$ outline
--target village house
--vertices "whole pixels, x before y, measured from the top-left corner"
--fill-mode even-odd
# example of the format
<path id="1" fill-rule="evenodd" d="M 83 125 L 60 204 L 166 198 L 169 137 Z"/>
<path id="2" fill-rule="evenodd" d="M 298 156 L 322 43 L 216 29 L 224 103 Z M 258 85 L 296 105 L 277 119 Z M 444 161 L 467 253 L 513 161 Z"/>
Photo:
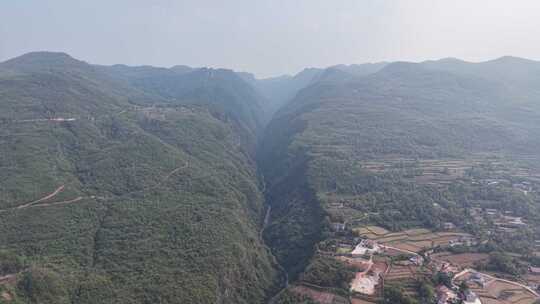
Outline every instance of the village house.
<path id="1" fill-rule="evenodd" d="M 486 209 L 486 214 L 489 216 L 497 216 L 499 213 L 500 212 L 496 209 Z"/>
<path id="2" fill-rule="evenodd" d="M 444 263 L 441 264 L 438 270 L 440 272 L 452 275 L 455 274 L 459 272 L 459 268 L 449 263 L 444 262 Z"/>
<path id="3" fill-rule="evenodd" d="M 380 251 L 380 247 L 379 246 L 376 242 L 371 240 L 365 239 L 360 242 L 351 253 L 352 258 L 353 257 L 362 257 L 366 255 L 367 254 L 372 254 L 376 253 Z"/>
<path id="4" fill-rule="evenodd" d="M 351 249 L 351 250 L 353 249 L 353 245 L 352 245 L 348 243 L 342 242 L 343 243 L 339 243 L 338 246 L 338 247 L 342 248 Z"/>
<path id="5" fill-rule="evenodd" d="M 451 222 L 447 222 L 443 223 L 443 229 L 446 230 L 454 230 L 456 227 L 456 225 Z"/>
<path id="6" fill-rule="evenodd" d="M 488 180 L 487 183 L 488 186 L 494 186 L 500 184 L 500 181 L 496 180 Z"/>
<path id="7" fill-rule="evenodd" d="M 504 215 L 494 224 L 499 228 L 518 228 L 523 227 L 527 225 L 523 220 L 521 217 L 511 216 Z M 503 230 L 505 229 L 501 229 L 499 230 Z"/>
<path id="8" fill-rule="evenodd" d="M 476 223 L 479 223 L 484 222 L 484 217 L 480 215 L 475 215 L 474 214 L 473 219 Z"/>
<path id="9" fill-rule="evenodd" d="M 482 208 L 477 207 L 474 207 L 470 208 L 470 213 L 472 216 L 480 214 L 482 212 Z"/>
<path id="10" fill-rule="evenodd" d="M 462 236 L 457 239 L 453 240 L 452 239 L 449 243 L 450 247 L 459 246 L 473 246 L 477 245 L 477 241 L 472 237 L 468 236 Z"/>
<path id="11" fill-rule="evenodd" d="M 422 266 L 424 262 L 424 258 L 422 256 L 418 255 L 414 255 L 408 260 L 415 265 L 420 266 Z"/>
<path id="12" fill-rule="evenodd" d="M 516 183 L 512 185 L 514 189 L 519 191 L 523 193 L 524 195 L 528 195 L 532 190 L 532 188 L 530 185 L 530 183 L 524 182 L 520 183 Z"/>
<path id="13" fill-rule="evenodd" d="M 437 304 L 449 304 L 454 303 L 458 301 L 458 297 L 457 293 L 447 287 L 443 285 L 441 285 L 436 288 L 437 300 Z"/>
<path id="14" fill-rule="evenodd" d="M 508 224 L 518 226 L 522 226 L 526 225 L 526 224 L 521 217 L 509 216 L 503 216 L 503 220 Z"/>
<path id="15" fill-rule="evenodd" d="M 530 268 L 529 266 L 529 271 L 531 274 L 540 275 L 540 267 L 535 267 L 531 266 Z"/>
<path id="16" fill-rule="evenodd" d="M 481 302 L 479 298 L 474 292 L 470 290 L 466 290 L 464 293 L 463 298 L 463 304 L 481 304 Z"/>
<path id="17" fill-rule="evenodd" d="M 334 231 L 339 232 L 344 231 L 346 227 L 346 224 L 344 223 L 334 222 L 336 223 L 332 223 L 331 226 Z"/>
<path id="18" fill-rule="evenodd" d="M 338 209 L 342 209 L 344 207 L 344 203 L 342 202 L 333 202 L 328 205 L 332 208 Z"/>
<path id="19" fill-rule="evenodd" d="M 515 233 L 516 231 L 516 229 L 514 228 L 505 227 L 500 225 L 496 227 L 496 231 L 499 232 L 503 232 L 509 234 Z"/>
<path id="20" fill-rule="evenodd" d="M 469 282 L 475 283 L 483 288 L 485 287 L 486 283 L 485 277 L 481 274 L 477 272 L 473 272 L 469 280 Z"/>

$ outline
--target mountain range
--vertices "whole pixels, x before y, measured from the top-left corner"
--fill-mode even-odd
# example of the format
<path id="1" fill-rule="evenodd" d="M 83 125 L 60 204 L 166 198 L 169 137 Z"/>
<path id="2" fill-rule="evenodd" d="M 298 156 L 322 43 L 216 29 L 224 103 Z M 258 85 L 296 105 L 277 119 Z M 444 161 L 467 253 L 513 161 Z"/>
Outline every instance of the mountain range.
<path id="1" fill-rule="evenodd" d="M 396 209 L 395 228 L 438 226 L 441 217 L 452 218 L 451 207 L 441 210 L 432 203 L 444 190 L 429 190 L 430 200 L 417 201 L 409 185 L 396 182 L 394 177 L 372 174 L 363 169 L 362 162 L 384 159 L 458 159 L 481 155 L 496 155 L 500 157 L 540 156 L 540 62 L 510 56 L 475 64 L 452 58 L 418 63 L 390 62 L 305 69 L 296 75 L 264 79 L 231 70 L 180 66 L 170 68 L 93 65 L 61 53 L 34 52 L 0 63 L 0 294 L 0 303 L 274 303 L 310 303 L 305 299 L 288 298 L 284 286 L 313 274 L 307 271 L 315 265 L 317 245 L 328 237 L 332 220 L 325 198 L 331 193 L 347 196 L 364 195 L 370 206 L 384 206 Z"/>

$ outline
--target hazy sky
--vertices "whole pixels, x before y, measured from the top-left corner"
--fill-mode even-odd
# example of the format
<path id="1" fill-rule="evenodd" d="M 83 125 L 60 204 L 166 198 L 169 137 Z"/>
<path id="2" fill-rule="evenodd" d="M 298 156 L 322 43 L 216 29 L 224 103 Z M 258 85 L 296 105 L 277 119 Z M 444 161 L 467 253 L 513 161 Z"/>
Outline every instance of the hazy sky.
<path id="1" fill-rule="evenodd" d="M 32 51 L 45 50 L 66 52 L 75 57 L 92 63 L 169 66 L 180 64 L 195 66 L 227 67 L 266 76 L 297 72 L 305 67 L 333 65 L 339 63 L 357 63 L 402 60 L 418 61 L 446 57 L 456 57 L 472 61 L 478 61 L 508 55 L 540 59 L 540 0 L 283 0 L 154 0 L 95 0 L 87 1 L 65 0 L 0 0 L 0 61 Z"/>

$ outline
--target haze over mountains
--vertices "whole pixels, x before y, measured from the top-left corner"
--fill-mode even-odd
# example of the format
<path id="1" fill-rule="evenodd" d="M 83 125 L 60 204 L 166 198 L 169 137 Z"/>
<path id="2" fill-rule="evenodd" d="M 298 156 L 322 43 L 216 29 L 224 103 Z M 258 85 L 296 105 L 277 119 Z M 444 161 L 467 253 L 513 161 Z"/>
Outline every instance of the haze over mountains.
<path id="1" fill-rule="evenodd" d="M 398 230 L 409 228 L 439 229 L 444 222 L 451 221 L 465 230 L 459 219 L 479 192 L 456 190 L 456 185 L 435 186 L 421 184 L 400 172 L 385 173 L 368 171 L 365 162 L 379 160 L 481 159 L 540 157 L 540 62 L 510 56 L 474 64 L 451 58 L 418 63 L 400 62 L 333 66 L 325 69 L 307 68 L 296 75 L 264 79 L 226 69 L 193 68 L 181 65 L 170 68 L 91 65 L 62 53 L 39 52 L 26 54 L 0 64 L 0 303 L 268 303 L 310 303 L 308 299 L 293 294 L 287 283 L 304 282 L 326 287 L 338 296 L 350 296 L 342 283 L 351 278 L 339 275 L 329 278 L 339 266 L 320 260 L 318 245 L 333 237 L 331 224 L 339 220 L 329 209 L 331 196 L 355 200 L 364 214 L 378 214 L 362 223 Z M 512 204 L 531 225 L 531 236 L 540 233 L 540 204 L 536 195 L 515 199 L 499 199 L 504 206 Z M 499 243 L 498 250 L 513 252 Z"/>

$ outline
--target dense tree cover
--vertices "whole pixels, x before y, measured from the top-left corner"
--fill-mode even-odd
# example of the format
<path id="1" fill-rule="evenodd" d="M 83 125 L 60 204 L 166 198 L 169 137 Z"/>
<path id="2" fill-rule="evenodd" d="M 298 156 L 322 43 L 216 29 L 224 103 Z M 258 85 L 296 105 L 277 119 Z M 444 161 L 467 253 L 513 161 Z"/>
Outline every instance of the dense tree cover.
<path id="1" fill-rule="evenodd" d="M 356 224 L 375 224 L 394 231 L 420 226 L 441 230 L 444 222 L 453 222 L 461 228 L 488 242 L 481 245 L 486 252 L 496 250 L 529 251 L 534 229 L 514 237 L 510 234 L 495 232 L 494 223 L 478 224 L 470 214 L 471 207 L 497 208 L 525 218 L 534 227 L 538 225 L 539 205 L 535 196 L 526 196 L 511 189 L 511 185 L 493 187 L 477 182 L 481 179 L 499 178 L 489 166 L 477 166 L 463 177 L 444 183 L 417 182 L 415 178 L 423 174 L 420 161 L 428 159 L 456 159 L 485 158 L 488 162 L 492 155 L 501 155 L 509 159 L 519 158 L 522 154 L 537 156 L 540 145 L 540 127 L 534 122 L 540 119 L 539 62 L 523 64 L 520 60 L 508 59 L 476 65 L 461 62 L 391 63 L 375 73 L 361 77 L 346 77 L 314 83 L 302 90 L 274 116 L 267 129 L 259 157 L 266 177 L 269 201 L 285 217 L 275 216 L 276 223 L 284 223 L 286 218 L 294 222 L 281 230 L 274 230 L 269 243 L 281 252 L 278 256 L 284 263 L 295 264 L 308 261 L 310 257 L 293 254 L 301 243 L 297 239 L 309 239 L 310 245 L 325 237 L 325 227 L 315 230 L 312 224 L 315 220 L 306 217 L 328 212 L 328 197 L 344 202 L 345 218 Z M 293 182 L 305 176 L 302 186 L 312 192 L 309 200 L 300 200 Z M 368 161 L 392 162 L 398 165 L 380 171 L 367 169 L 364 165 Z M 398 290 L 389 290 L 395 302 L 411 300 L 400 298 Z M 451 177 L 451 170 L 443 169 L 440 174 Z M 520 72 L 505 73 L 511 67 Z M 400 160 L 406 160 L 408 165 L 399 165 Z"/>
<path id="2" fill-rule="evenodd" d="M 379 302 L 379 304 L 415 304 L 419 303 L 417 300 L 413 299 L 405 294 L 403 289 L 401 287 L 397 286 L 385 286 L 385 288 L 383 292 L 383 297 Z"/>
<path id="3" fill-rule="evenodd" d="M 51 270 L 35 267 L 31 267 L 22 274 L 22 277 L 18 284 L 18 292 L 30 301 L 30 303 L 70 303 L 67 288 L 60 278 L 59 274 L 55 273 Z"/>
<path id="4" fill-rule="evenodd" d="M 417 290 L 418 288 L 419 303 L 424 304 L 432 304 L 436 303 L 437 296 L 434 285 L 430 282 L 426 280 L 422 280 L 418 282 Z"/>
<path id="5" fill-rule="evenodd" d="M 259 303 L 275 291 L 279 268 L 260 239 L 264 196 L 258 185 L 259 175 L 264 176 L 264 193 L 273 210 L 264 237 L 293 280 L 308 266 L 303 279 L 344 289 L 350 273 L 340 266 L 313 256 L 313 247 L 325 237 L 330 219 L 324 198 L 330 195 L 352 198 L 346 204 L 364 223 L 377 224 L 393 230 L 422 226 L 440 230 L 442 222 L 451 221 L 470 232 L 480 234 L 489 241 L 482 245 L 484 252 L 514 250 L 528 255 L 540 218 L 537 197 L 522 195 L 508 187 L 471 186 L 472 179 L 495 178 L 493 168 L 482 166 L 472 169 L 465 178 L 440 186 L 414 182 L 423 170 L 416 164 L 399 164 L 381 173 L 365 169 L 365 160 L 386 159 L 466 158 L 474 154 L 536 154 L 540 147 L 539 64 L 510 58 L 477 65 L 451 61 L 354 66 L 307 71 L 289 83 L 282 79 L 269 84 L 248 79 L 229 70 L 195 69 L 179 66 L 169 69 L 118 66 L 108 67 L 89 65 L 63 54 L 33 53 L 0 64 L 0 248 L 7 249 L 1 272 L 18 272 L 16 300 L 22 302 L 95 303 L 97 298 L 103 303 Z M 484 226 L 470 220 L 469 208 L 480 201 L 483 208 L 508 210 L 534 224 L 532 228 L 522 229 L 519 238 L 497 232 L 488 237 Z M 281 103 L 296 96 L 273 117 L 262 139 L 260 137 L 265 118 L 262 90 L 272 102 Z M 495 254 L 487 266 L 511 273 L 520 272 L 516 262 Z M 416 303 L 395 286 L 384 291 L 389 303 Z M 46 207 L 24 206 L 50 194 L 57 188 L 59 192 L 39 204 L 63 203 Z M 431 293 L 430 285 L 419 285 L 419 292 L 426 301 Z M 307 300 L 285 294 L 289 302 Z M 268 93 L 275 84 L 282 92 Z M 73 118 L 69 121 L 51 121 L 56 118 Z M 262 141 L 255 158 L 257 139 Z M 262 171 L 256 171 L 256 159 Z"/>
<path id="6" fill-rule="evenodd" d="M 0 276 L 2 276 L 10 274 L 14 274 L 20 272 L 24 268 L 25 262 L 21 256 L 12 251 L 0 250 Z"/>
<path id="7" fill-rule="evenodd" d="M 527 270 L 526 266 L 519 262 L 519 260 L 508 255 L 503 252 L 494 252 L 490 254 L 489 259 L 486 265 L 479 265 L 487 270 L 498 272 L 505 273 L 512 275 L 517 276 L 526 272 Z"/>
<path id="8" fill-rule="evenodd" d="M 213 71 L 194 71 L 193 77 L 182 78 L 183 94 L 167 95 L 161 91 L 166 88 L 149 89 L 145 86 L 133 86 L 131 78 L 111 68 L 92 66 L 63 54 L 34 53 L 0 64 L 0 198 L 0 247 L 9 253 L 2 252 L 1 272 L 17 272 L 17 300 L 24 303 L 261 303 L 278 288 L 280 275 L 273 257 L 260 238 L 263 213 L 263 197 L 258 188 L 258 178 L 252 155 L 259 126 L 258 102 L 252 90 L 229 72 L 217 72 L 211 86 L 205 86 L 205 80 Z M 58 194 L 28 207 L 17 208 L 51 194 L 59 188 Z M 54 118 L 71 118 L 75 120 L 60 122 L 47 120 Z M 221 96 L 227 105 L 219 104 Z"/>
<path id="9" fill-rule="evenodd" d="M 428 278 L 422 278 L 415 282 L 414 288 L 416 289 L 417 296 L 414 297 L 406 293 L 402 285 L 393 285 L 385 286 L 383 291 L 382 298 L 378 303 L 395 303 L 412 304 L 416 303 L 423 304 L 433 304 L 437 303 L 437 296 L 435 291 L 435 287 L 441 284 L 451 286 L 450 279 L 449 277 L 440 276 L 436 276 L 430 279 Z"/>
<path id="10" fill-rule="evenodd" d="M 279 298 L 276 303 L 277 304 L 315 304 L 318 302 L 313 301 L 313 300 L 306 296 L 299 295 L 290 291 L 286 290 Z"/>
<path id="11" fill-rule="evenodd" d="M 431 281 L 435 285 L 443 285 L 448 287 L 449 288 L 453 287 L 452 286 L 452 280 L 451 276 L 447 273 L 441 272 L 439 272 L 435 274 Z"/>
<path id="12" fill-rule="evenodd" d="M 345 291 L 349 291 L 349 283 L 354 277 L 356 270 L 352 267 L 340 262 L 333 258 L 317 255 L 310 261 L 309 265 L 301 275 L 300 280 L 322 287 L 340 288 Z"/>

